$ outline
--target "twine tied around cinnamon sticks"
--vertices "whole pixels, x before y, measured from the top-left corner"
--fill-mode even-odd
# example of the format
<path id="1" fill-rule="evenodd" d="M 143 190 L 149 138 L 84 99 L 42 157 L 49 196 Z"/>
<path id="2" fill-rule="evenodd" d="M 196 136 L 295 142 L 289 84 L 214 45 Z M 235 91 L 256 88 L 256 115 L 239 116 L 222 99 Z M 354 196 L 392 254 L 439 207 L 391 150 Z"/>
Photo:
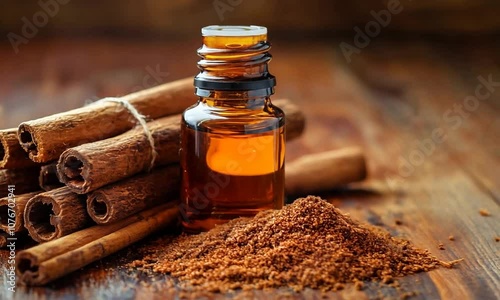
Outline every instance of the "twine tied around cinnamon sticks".
<path id="1" fill-rule="evenodd" d="M 154 139 L 152 134 L 147 125 L 146 118 L 144 115 L 140 114 L 136 108 L 131 104 L 127 101 L 119 98 L 107 97 L 100 100 L 96 102 L 113 102 L 118 103 L 125 107 L 139 123 L 142 128 L 147 138 L 151 148 L 151 161 L 148 168 L 148 173 L 153 168 L 158 155 L 157 151 L 156 151 Z"/>

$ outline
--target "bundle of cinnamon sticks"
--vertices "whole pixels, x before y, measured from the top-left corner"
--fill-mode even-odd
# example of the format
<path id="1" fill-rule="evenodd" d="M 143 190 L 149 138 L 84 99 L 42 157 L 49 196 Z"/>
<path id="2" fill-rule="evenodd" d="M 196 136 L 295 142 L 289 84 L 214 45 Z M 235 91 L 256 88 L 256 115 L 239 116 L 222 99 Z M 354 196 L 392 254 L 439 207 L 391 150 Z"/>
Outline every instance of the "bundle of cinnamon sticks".
<path id="1" fill-rule="evenodd" d="M 176 203 L 180 182 L 178 156 L 181 112 L 196 101 L 191 77 L 128 95 L 113 101 L 99 101 L 85 107 L 23 123 L 17 129 L 0 130 L 0 231 L 23 235 L 27 234 L 40 245 L 21 251 L 18 256 L 17 269 L 21 283 L 32 285 L 42 285 L 117 251 L 157 230 L 176 223 L 178 212 Z M 288 194 L 306 194 L 364 179 L 366 175 L 366 164 L 362 152 L 356 147 L 306 156 L 286 166 L 286 189 Z M 299 137 L 304 130 L 305 118 L 301 110 L 287 99 L 272 101 L 286 113 L 286 136 L 288 141 Z M 9 220 L 9 200 L 15 197 L 14 217 Z M 140 125 L 138 114 L 146 120 L 145 127 Z M 7 194 L 8 187 L 14 187 L 15 193 Z"/>

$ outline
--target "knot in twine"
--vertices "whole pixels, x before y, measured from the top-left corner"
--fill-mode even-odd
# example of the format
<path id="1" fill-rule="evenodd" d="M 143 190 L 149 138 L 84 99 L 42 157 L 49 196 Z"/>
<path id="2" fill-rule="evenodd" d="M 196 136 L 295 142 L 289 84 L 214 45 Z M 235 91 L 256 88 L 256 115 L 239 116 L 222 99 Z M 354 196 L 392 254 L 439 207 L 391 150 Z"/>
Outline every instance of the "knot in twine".
<path id="1" fill-rule="evenodd" d="M 127 101 L 119 98 L 107 97 L 100 100 L 96 102 L 113 102 L 121 104 L 122 106 L 126 108 L 139 123 L 143 130 L 145 135 L 149 142 L 151 150 L 151 160 L 150 164 L 148 168 L 148 173 L 153 168 L 158 155 L 158 154 L 155 148 L 155 144 L 153 136 L 147 125 L 146 118 L 144 115 L 140 114 L 134 106 Z"/>

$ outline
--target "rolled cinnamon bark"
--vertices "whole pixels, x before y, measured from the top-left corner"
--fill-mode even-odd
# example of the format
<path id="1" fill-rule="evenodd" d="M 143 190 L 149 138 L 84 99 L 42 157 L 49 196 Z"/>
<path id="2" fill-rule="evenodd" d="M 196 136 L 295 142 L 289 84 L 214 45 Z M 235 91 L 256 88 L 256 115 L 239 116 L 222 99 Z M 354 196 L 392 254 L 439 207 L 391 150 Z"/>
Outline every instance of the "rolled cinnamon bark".
<path id="1" fill-rule="evenodd" d="M 111 223 L 156 204 L 165 201 L 168 193 L 177 190 L 181 178 L 177 164 L 164 168 L 158 169 L 149 174 L 142 174 L 99 189 L 87 195 L 87 210 L 92 219 L 99 224 Z M 359 181 L 366 178 L 366 164 L 362 151 L 357 148 L 342 149 L 308 155 L 289 163 L 287 167 L 285 185 L 288 194 L 306 194 L 318 192 L 353 182 Z"/>
<path id="2" fill-rule="evenodd" d="M 365 179 L 367 175 L 366 161 L 361 149 L 353 147 L 307 155 L 300 158 L 287 164 L 285 171 L 285 186 L 287 194 L 292 195 L 305 195 L 327 190 L 332 188 L 350 183 L 360 181 Z"/>
<path id="3" fill-rule="evenodd" d="M 152 159 L 152 151 L 148 140 L 141 127 L 109 139 L 75 147 L 64 151 L 59 160 L 57 168 L 59 180 L 65 184 L 75 192 L 80 194 L 84 194 L 106 185 L 123 179 L 146 170 L 150 167 Z M 155 161 L 155 166 L 160 166 L 178 162 L 180 126 L 181 116 L 176 115 L 156 120 L 147 124 L 153 136 L 158 155 Z M 287 100 L 274 101 L 285 112 L 286 120 L 286 134 L 287 140 L 294 139 L 302 133 L 305 121 L 304 116 L 298 107 Z"/>
<path id="4" fill-rule="evenodd" d="M 287 99 L 280 99 L 273 101 L 273 104 L 282 109 L 285 114 L 285 120 L 286 140 L 289 141 L 293 140 L 301 136 L 304 130 L 306 121 L 305 120 L 305 116 L 300 108 L 294 103 Z"/>
<path id="5" fill-rule="evenodd" d="M 33 167 L 35 168 L 23 169 L 6 169 L 0 170 L 0 198 L 7 197 L 9 192 L 9 186 L 14 186 L 14 194 L 21 194 L 29 192 L 36 191 L 40 189 L 38 182 L 38 178 L 40 170 L 40 167 Z"/>
<path id="6" fill-rule="evenodd" d="M 8 234 L 4 232 L 0 232 L 0 249 L 6 247 L 8 243 L 7 237 L 8 239 Z"/>
<path id="7" fill-rule="evenodd" d="M 23 123 L 19 126 L 18 133 L 19 142 L 31 159 L 36 162 L 48 162 L 57 159 L 62 152 L 68 148 L 118 135 L 134 127 L 138 122 L 122 104 L 114 102 L 96 102 L 85 107 Z M 120 98 L 128 102 L 141 114 L 152 119 L 181 112 L 196 101 L 192 78 L 186 78 L 134 93 Z"/>
<path id="8" fill-rule="evenodd" d="M 104 187 L 92 192 L 87 195 L 87 211 L 90 216 L 96 223 L 101 225 L 112 223 L 127 217 L 145 209 L 168 201 L 173 199 L 177 199 L 180 182 L 180 172 L 178 164 L 166 167 L 157 169 L 150 173 L 146 174 L 142 174 Z"/>
<path id="9" fill-rule="evenodd" d="M 0 169 L 19 169 L 33 167 L 39 164 L 32 161 L 24 150 L 19 143 L 17 135 L 17 128 L 11 128 L 13 129 L 0 130 Z"/>
<path id="10" fill-rule="evenodd" d="M 13 236 L 10 236 L 8 233 L 0 232 L 0 249 L 4 248 L 12 242 L 15 243 L 15 249 L 18 250 L 25 249 L 33 246 L 37 243 L 31 239 L 26 230 L 18 232 Z"/>
<path id="11" fill-rule="evenodd" d="M 86 196 L 76 194 L 66 187 L 61 188 L 39 194 L 29 200 L 25 207 L 24 216 L 25 226 L 32 238 L 36 241 L 41 243 L 53 240 L 69 234 L 86 227 L 90 224 L 91 220 L 86 211 Z"/>
<path id="12" fill-rule="evenodd" d="M 60 182 L 57 176 L 57 163 L 54 163 L 42 166 L 40 170 L 39 181 L 40 188 L 41 188 L 46 191 L 48 191 L 59 188 L 64 186 L 64 184 Z"/>
<path id="13" fill-rule="evenodd" d="M 20 283 L 28 285 L 43 285 L 118 251 L 140 240 L 154 232 L 175 224 L 178 218 L 178 206 L 171 204 L 158 206 L 120 221 L 111 224 L 94 226 L 74 233 L 56 240 L 18 252 L 16 264 L 16 271 L 19 276 Z"/>
<path id="14" fill-rule="evenodd" d="M 24 223 L 24 213 L 27 202 L 32 198 L 41 192 L 32 192 L 25 194 L 17 195 L 11 198 L 8 197 L 0 198 L 0 229 L 6 232 L 20 232 L 25 230 Z"/>

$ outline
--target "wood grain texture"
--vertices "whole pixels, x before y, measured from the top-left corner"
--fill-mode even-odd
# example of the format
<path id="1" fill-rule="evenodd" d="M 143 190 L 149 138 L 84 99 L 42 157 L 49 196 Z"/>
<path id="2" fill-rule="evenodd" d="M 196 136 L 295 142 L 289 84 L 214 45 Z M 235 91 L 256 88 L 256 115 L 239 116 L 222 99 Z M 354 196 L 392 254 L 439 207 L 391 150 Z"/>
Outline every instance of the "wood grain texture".
<path id="1" fill-rule="evenodd" d="M 350 70 L 354 72 L 351 83 L 357 95 L 350 100 L 364 117 L 376 114 L 382 114 L 378 121 L 384 125 L 385 136 L 378 145 L 384 145 L 384 153 L 373 153 L 371 157 L 384 163 L 380 168 L 382 177 L 388 189 L 387 194 L 395 194 L 384 201 L 384 206 L 369 205 L 372 215 L 380 216 L 384 224 L 393 224 L 397 218 L 404 224 L 400 230 L 413 240 L 420 241 L 421 245 L 430 249 L 439 249 L 438 244 L 443 242 L 445 250 L 441 250 L 444 259 L 465 258 L 463 266 L 459 266 L 460 272 L 431 272 L 429 275 L 442 298 L 471 298 L 488 299 L 498 297 L 499 290 L 495 287 L 500 275 L 498 271 L 499 260 L 495 253 L 498 246 L 493 238 L 497 233 L 500 210 L 495 195 L 500 184 L 497 177 L 489 178 L 491 191 L 483 187 L 489 183 L 482 183 L 479 176 L 470 176 L 469 167 L 484 159 L 489 160 L 490 167 L 499 165 L 499 157 L 492 149 L 498 149 L 498 135 L 480 128 L 480 123 L 494 123 L 493 110 L 498 114 L 498 101 L 500 93 L 492 93 L 488 102 L 497 104 L 482 111 L 481 107 L 465 118 L 455 111 L 456 107 L 463 104 L 465 97 L 473 95 L 479 81 L 472 81 L 467 87 L 467 91 L 460 94 L 449 93 L 462 84 L 457 79 L 457 73 L 450 70 L 450 64 L 457 64 L 453 59 L 446 63 L 446 55 L 436 55 L 436 45 L 420 45 L 419 49 L 402 51 L 396 46 L 397 52 L 388 44 L 364 55 Z M 436 130 L 443 130 L 444 142 L 435 142 L 432 137 Z M 499 70 L 487 72 L 483 69 L 474 76 L 492 74 L 494 78 L 500 79 Z M 441 57 L 440 63 L 430 64 L 423 63 L 427 57 Z M 489 219 L 479 214 L 480 206 L 493 213 Z M 485 135 L 486 140 L 476 143 L 474 136 Z M 460 241 L 448 241 L 448 235 L 460 236 Z M 489 167 L 481 171 L 483 176 L 489 173 Z M 489 58 L 499 56 L 490 52 Z M 462 160 L 457 160 L 457 156 L 462 156 Z"/>
<path id="2" fill-rule="evenodd" d="M 497 285 L 500 280 L 499 242 L 494 239 L 500 235 L 499 178 L 497 174 L 500 161 L 499 137 L 500 89 L 495 91 L 459 123 L 442 117 L 451 108 L 451 118 L 460 115 L 454 111 L 454 104 L 462 104 L 466 96 L 474 95 L 479 75 L 492 75 L 493 80 L 500 81 L 500 43 L 493 38 L 475 38 L 464 42 L 446 40 L 390 41 L 380 37 L 347 63 L 337 48 L 342 39 L 303 43 L 275 40 L 270 70 L 278 78 L 277 97 L 289 97 L 301 107 L 306 115 L 308 123 L 302 138 L 287 144 L 287 160 L 298 158 L 305 154 L 349 146 L 361 146 L 366 154 L 370 179 L 364 183 L 323 193 L 324 197 L 357 219 L 383 227 L 395 235 L 409 238 L 417 246 L 428 249 L 442 260 L 465 259 L 454 270 L 442 269 L 398 279 L 401 288 L 367 283 L 361 292 L 350 286 L 340 292 L 326 294 L 329 299 L 397 299 L 413 293 L 413 299 L 499 299 L 500 295 Z M 145 66 L 157 64 L 168 66 L 173 79 L 196 73 L 194 52 L 200 41 L 150 44 L 128 41 L 78 40 L 70 41 L 55 40 L 45 42 L 32 41 L 17 57 L 11 56 L 11 48 L 0 48 L 0 53 L 11 59 L 0 60 L 0 69 L 10 73 L 0 85 L 0 98 L 3 111 L 0 123 L 5 129 L 27 119 L 81 106 L 83 99 L 106 94 L 123 94 L 142 80 L 141 73 Z M 162 276 L 152 279 L 122 266 L 138 258 L 136 246 L 127 249 L 58 281 L 46 288 L 18 288 L 16 297 L 30 296 L 34 298 L 74 297 L 93 298 L 114 297 L 129 299 L 180 297 L 184 293 L 178 290 L 172 278 Z M 268 291 L 249 291 L 247 297 L 271 298 L 286 295 L 293 299 L 319 299 L 319 293 L 309 290 L 297 295 L 283 289 Z M 427 155 L 421 150 L 421 143 L 432 136 L 435 128 L 442 128 L 446 138 Z M 210 295 L 206 298 L 229 299 L 234 295 Z M 24 60 L 31 62 L 29 68 L 19 68 L 18 63 Z M 492 214 L 487 217 L 479 215 L 479 209 L 487 209 Z M 131 80 L 115 74 L 139 74 Z M 14 82 L 25 82 L 22 94 Z M 8 285 L 0 276 L 0 290 Z M 22 106 L 23 100 L 30 97 L 30 106 Z M 419 160 L 418 151 L 424 153 L 424 161 Z M 154 243 L 153 237 L 142 244 Z M 2 258 L 6 257 L 7 251 L 0 251 Z M 408 170 L 405 160 L 413 165 Z M 77 52 L 80 60 L 72 59 Z M 441 242 L 445 250 L 438 249 Z"/>

